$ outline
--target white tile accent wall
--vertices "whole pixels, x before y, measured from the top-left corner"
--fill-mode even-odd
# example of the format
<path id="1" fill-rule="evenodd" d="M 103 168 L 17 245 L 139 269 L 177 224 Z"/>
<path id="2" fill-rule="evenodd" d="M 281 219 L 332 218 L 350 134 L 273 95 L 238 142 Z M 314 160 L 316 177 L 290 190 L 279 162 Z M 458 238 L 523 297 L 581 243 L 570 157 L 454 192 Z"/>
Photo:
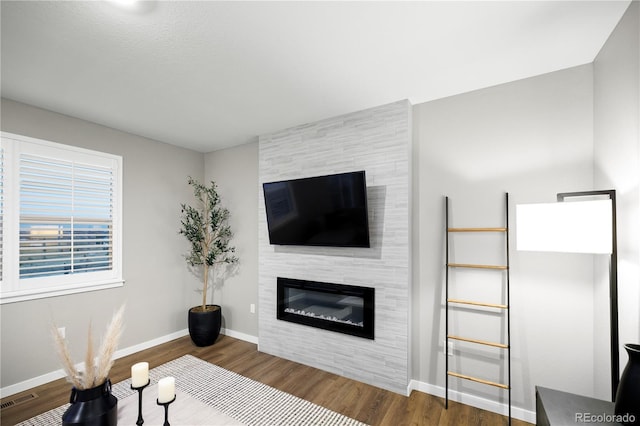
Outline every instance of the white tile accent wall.
<path id="1" fill-rule="evenodd" d="M 410 198 L 411 106 L 407 100 L 394 103 L 281 131 L 259 138 L 259 350 L 396 392 L 405 394 L 410 378 L 410 215 Z M 274 246 L 269 244 L 262 187 L 264 182 L 345 172 L 366 170 L 371 242 L 371 248 L 345 248 Z M 343 284 L 375 287 L 375 341 L 277 320 L 276 315 L 276 280 L 277 276 Z"/>

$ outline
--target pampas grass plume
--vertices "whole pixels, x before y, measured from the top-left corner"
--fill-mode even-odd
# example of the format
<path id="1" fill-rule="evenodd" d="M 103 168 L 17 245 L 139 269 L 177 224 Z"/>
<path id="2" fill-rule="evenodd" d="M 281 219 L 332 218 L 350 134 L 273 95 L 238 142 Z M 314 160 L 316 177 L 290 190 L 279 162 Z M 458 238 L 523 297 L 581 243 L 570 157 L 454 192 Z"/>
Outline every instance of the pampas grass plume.
<path id="1" fill-rule="evenodd" d="M 82 385 L 78 371 L 76 369 L 71 357 L 66 341 L 55 324 L 52 324 L 52 332 L 55 344 L 56 351 L 60 359 L 63 369 L 67 375 L 67 379 L 75 388 L 81 389 Z"/>
<path id="2" fill-rule="evenodd" d="M 113 355 L 118 345 L 122 333 L 123 323 L 123 317 L 125 305 L 122 305 L 118 311 L 114 315 L 107 329 L 98 353 L 98 360 L 96 376 L 96 382 L 101 383 L 107 379 L 110 370 L 114 362 Z"/>
<path id="3" fill-rule="evenodd" d="M 85 357 L 85 367 L 83 380 L 86 388 L 90 388 L 96 385 L 95 380 L 95 372 L 94 357 L 93 346 L 92 327 L 90 322 L 89 324 L 87 340 L 87 349 Z"/>
<path id="4" fill-rule="evenodd" d="M 91 388 L 101 384 L 107 379 L 114 362 L 113 355 L 118 346 L 119 341 L 122 333 L 123 323 L 123 317 L 125 305 L 122 305 L 112 318 L 107 328 L 97 355 L 97 364 L 94 356 L 92 330 L 91 323 L 89 325 L 89 329 L 87 339 L 87 350 L 85 358 L 85 368 L 83 374 L 79 373 L 74 364 L 66 341 L 55 324 L 52 324 L 52 332 L 56 349 L 64 370 L 67 375 L 67 380 L 77 389 L 82 390 Z"/>

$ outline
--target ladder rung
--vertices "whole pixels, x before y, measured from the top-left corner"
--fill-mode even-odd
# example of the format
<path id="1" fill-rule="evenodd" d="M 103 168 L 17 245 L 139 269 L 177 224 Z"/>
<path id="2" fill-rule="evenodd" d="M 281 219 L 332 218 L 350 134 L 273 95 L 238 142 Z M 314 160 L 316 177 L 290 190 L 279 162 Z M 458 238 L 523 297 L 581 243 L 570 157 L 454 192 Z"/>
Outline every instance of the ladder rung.
<path id="1" fill-rule="evenodd" d="M 491 228 L 493 227 L 489 227 L 487 228 L 448 228 L 448 232 L 506 232 L 508 228 L 504 227 L 499 227 Z"/>
<path id="2" fill-rule="evenodd" d="M 446 336 L 450 339 L 457 340 L 466 342 L 480 344 L 495 347 L 503 349 L 507 349 L 508 345 L 501 343 L 497 343 L 493 342 L 474 339 L 466 338 L 458 336 L 448 335 L 450 336 Z"/>
<path id="3" fill-rule="evenodd" d="M 460 268 L 469 268 L 490 269 L 505 270 L 509 268 L 506 266 L 498 265 L 494 265 L 472 264 L 466 264 L 450 263 L 446 266 Z"/>
<path id="4" fill-rule="evenodd" d="M 509 389 L 509 386 L 504 384 L 494 382 L 465 375 L 457 373 L 451 372 L 447 372 L 448 375 L 468 380 L 480 383 L 497 387 L 504 389 Z"/>
<path id="5" fill-rule="evenodd" d="M 464 304 L 487 307 L 502 309 L 507 309 L 508 307 L 507 305 L 501 304 L 495 304 L 480 302 L 471 301 L 456 299 L 448 299 L 447 301 L 450 303 Z"/>

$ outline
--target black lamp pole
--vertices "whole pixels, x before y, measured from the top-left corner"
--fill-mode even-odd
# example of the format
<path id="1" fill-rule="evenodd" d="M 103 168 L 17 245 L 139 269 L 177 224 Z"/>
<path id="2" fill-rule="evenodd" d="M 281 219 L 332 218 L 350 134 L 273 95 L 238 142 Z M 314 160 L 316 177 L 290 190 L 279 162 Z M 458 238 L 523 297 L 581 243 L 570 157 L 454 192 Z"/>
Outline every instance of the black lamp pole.
<path id="1" fill-rule="evenodd" d="M 612 205 L 612 251 L 610 259 L 609 272 L 610 322 L 610 341 L 611 363 L 611 383 L 612 395 L 611 399 L 614 403 L 619 382 L 619 345 L 618 322 L 617 259 L 617 239 L 616 210 L 616 190 L 599 190 L 597 191 L 592 191 L 561 193 L 557 193 L 557 201 L 561 202 L 570 197 L 599 196 L 607 196 L 611 199 Z"/>

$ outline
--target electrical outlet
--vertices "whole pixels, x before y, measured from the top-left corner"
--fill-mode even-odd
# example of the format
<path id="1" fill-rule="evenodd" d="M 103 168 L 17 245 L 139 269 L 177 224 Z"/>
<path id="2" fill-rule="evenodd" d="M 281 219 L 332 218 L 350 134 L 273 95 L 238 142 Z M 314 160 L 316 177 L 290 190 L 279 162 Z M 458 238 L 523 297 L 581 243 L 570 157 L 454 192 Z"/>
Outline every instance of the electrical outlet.
<path id="1" fill-rule="evenodd" d="M 250 304 L 250 313 L 255 314 L 255 304 L 251 303 L 253 304 Z"/>
<path id="2" fill-rule="evenodd" d="M 66 327 L 58 327 L 58 331 L 62 338 L 66 338 Z"/>

